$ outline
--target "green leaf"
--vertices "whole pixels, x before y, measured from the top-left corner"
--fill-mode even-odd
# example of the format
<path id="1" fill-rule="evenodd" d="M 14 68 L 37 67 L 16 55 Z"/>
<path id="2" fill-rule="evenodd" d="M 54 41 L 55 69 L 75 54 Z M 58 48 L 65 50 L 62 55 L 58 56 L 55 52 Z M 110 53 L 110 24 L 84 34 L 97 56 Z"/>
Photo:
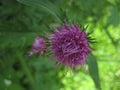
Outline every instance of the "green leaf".
<path id="1" fill-rule="evenodd" d="M 4 79 L 2 75 L 0 75 L 0 90 L 5 90 L 6 86 L 4 82 Z"/>
<path id="2" fill-rule="evenodd" d="M 108 17 L 107 21 L 107 25 L 111 24 L 115 27 L 117 27 L 119 24 L 120 20 L 120 16 L 119 11 L 117 7 L 112 7 L 110 10 L 110 15 Z"/>
<path id="3" fill-rule="evenodd" d="M 97 89 L 100 90 L 101 90 L 100 79 L 99 77 L 98 66 L 96 58 L 93 54 L 90 54 L 88 59 L 90 59 L 88 61 L 89 73 L 93 80 Z"/>
<path id="4" fill-rule="evenodd" d="M 9 90 L 26 90 L 18 84 L 15 84 L 15 83 L 11 85 L 6 89 Z"/>
<path id="5" fill-rule="evenodd" d="M 27 5 L 34 6 L 38 6 L 42 8 L 44 10 L 48 12 L 54 17 L 58 20 L 57 21 L 61 22 L 60 17 L 61 16 L 60 13 L 61 12 L 59 8 L 52 3 L 46 0 L 16 0 L 19 2 Z"/>

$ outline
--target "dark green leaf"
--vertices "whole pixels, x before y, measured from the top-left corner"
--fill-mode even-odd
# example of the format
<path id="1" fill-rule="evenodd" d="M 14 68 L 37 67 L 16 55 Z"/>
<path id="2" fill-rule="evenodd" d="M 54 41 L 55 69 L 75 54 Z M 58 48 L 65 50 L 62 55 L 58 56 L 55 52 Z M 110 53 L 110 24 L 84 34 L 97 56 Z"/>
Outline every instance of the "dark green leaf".
<path id="1" fill-rule="evenodd" d="M 60 22 L 61 21 L 60 18 L 61 14 L 60 16 L 60 9 L 52 3 L 46 0 L 16 0 L 24 4 L 32 6 L 38 6 L 45 10 L 46 11 L 53 15 L 53 18 L 54 16 L 57 20 L 58 21 Z"/>
<path id="2" fill-rule="evenodd" d="M 97 89 L 101 90 L 100 79 L 99 77 L 98 66 L 96 58 L 93 54 L 90 54 L 88 60 L 89 73 L 93 80 L 95 84 L 96 88 L 99 88 Z"/>

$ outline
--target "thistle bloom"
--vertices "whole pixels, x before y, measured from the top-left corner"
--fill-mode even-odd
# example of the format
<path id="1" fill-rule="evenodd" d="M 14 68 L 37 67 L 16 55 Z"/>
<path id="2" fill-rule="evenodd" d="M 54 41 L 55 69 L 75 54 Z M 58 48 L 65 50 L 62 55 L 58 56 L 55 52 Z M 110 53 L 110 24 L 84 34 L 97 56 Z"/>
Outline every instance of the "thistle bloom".
<path id="1" fill-rule="evenodd" d="M 91 50 L 89 46 L 89 41 L 87 40 L 87 36 L 88 36 L 86 32 L 82 30 L 75 24 L 71 26 L 66 24 L 67 25 L 63 25 L 59 27 L 56 30 L 55 28 L 54 34 L 52 34 L 50 39 L 51 41 L 51 48 L 58 63 L 61 64 L 65 65 L 69 67 L 77 67 L 79 65 L 84 66 L 85 60 L 86 59 L 88 55 L 88 51 L 90 51 Z"/>
<path id="2" fill-rule="evenodd" d="M 42 38 L 37 36 L 35 39 L 35 41 L 32 46 L 32 51 L 28 52 L 29 57 L 30 56 L 34 54 L 39 53 L 41 56 L 44 52 L 44 50 L 46 45 L 45 44 L 45 40 Z"/>

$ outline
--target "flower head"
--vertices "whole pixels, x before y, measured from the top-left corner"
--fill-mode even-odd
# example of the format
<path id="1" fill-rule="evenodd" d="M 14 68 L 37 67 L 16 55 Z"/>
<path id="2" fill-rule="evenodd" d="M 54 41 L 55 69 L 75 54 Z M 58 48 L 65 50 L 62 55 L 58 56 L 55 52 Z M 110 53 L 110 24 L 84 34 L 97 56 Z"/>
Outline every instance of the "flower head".
<path id="1" fill-rule="evenodd" d="M 44 51 L 46 45 L 45 44 L 45 40 L 42 38 L 37 36 L 35 39 L 35 41 L 32 46 L 32 51 L 28 52 L 29 57 L 30 56 L 36 53 L 40 53 L 38 54 L 42 55 Z"/>
<path id="2" fill-rule="evenodd" d="M 88 55 L 88 51 L 90 51 L 91 50 L 89 46 L 89 41 L 87 40 L 87 36 L 88 36 L 86 32 L 82 30 L 75 24 L 71 26 L 66 24 L 67 25 L 63 25 L 59 27 L 56 30 L 55 28 L 54 35 L 53 33 L 51 37 L 50 41 L 51 39 L 51 44 L 52 50 L 55 56 L 58 63 L 61 64 L 65 65 L 69 67 L 77 67 L 79 65 L 83 66 Z"/>

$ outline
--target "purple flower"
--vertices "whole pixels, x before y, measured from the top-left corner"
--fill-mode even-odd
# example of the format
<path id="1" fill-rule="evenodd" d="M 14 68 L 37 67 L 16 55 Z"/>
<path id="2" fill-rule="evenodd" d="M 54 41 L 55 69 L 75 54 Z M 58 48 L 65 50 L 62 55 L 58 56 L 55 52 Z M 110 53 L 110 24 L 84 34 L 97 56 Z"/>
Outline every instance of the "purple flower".
<path id="1" fill-rule="evenodd" d="M 85 60 L 86 59 L 88 55 L 88 51 L 90 51 L 91 50 L 89 46 L 89 41 L 87 40 L 87 36 L 88 36 L 86 32 L 82 30 L 75 24 L 71 26 L 66 24 L 67 25 L 62 25 L 56 29 L 55 28 L 54 34 L 52 34 L 50 39 L 51 41 L 51 47 L 55 57 L 56 57 L 57 62 L 60 64 L 66 65 L 66 66 L 70 67 L 74 68 L 72 67 L 77 67 L 79 65 L 84 66 Z"/>
<path id="2" fill-rule="evenodd" d="M 46 44 L 45 46 L 45 40 L 42 38 L 37 36 L 35 39 L 35 41 L 32 46 L 32 51 L 28 52 L 29 57 L 30 56 L 34 54 L 39 53 L 41 55 L 43 55 Z"/>

